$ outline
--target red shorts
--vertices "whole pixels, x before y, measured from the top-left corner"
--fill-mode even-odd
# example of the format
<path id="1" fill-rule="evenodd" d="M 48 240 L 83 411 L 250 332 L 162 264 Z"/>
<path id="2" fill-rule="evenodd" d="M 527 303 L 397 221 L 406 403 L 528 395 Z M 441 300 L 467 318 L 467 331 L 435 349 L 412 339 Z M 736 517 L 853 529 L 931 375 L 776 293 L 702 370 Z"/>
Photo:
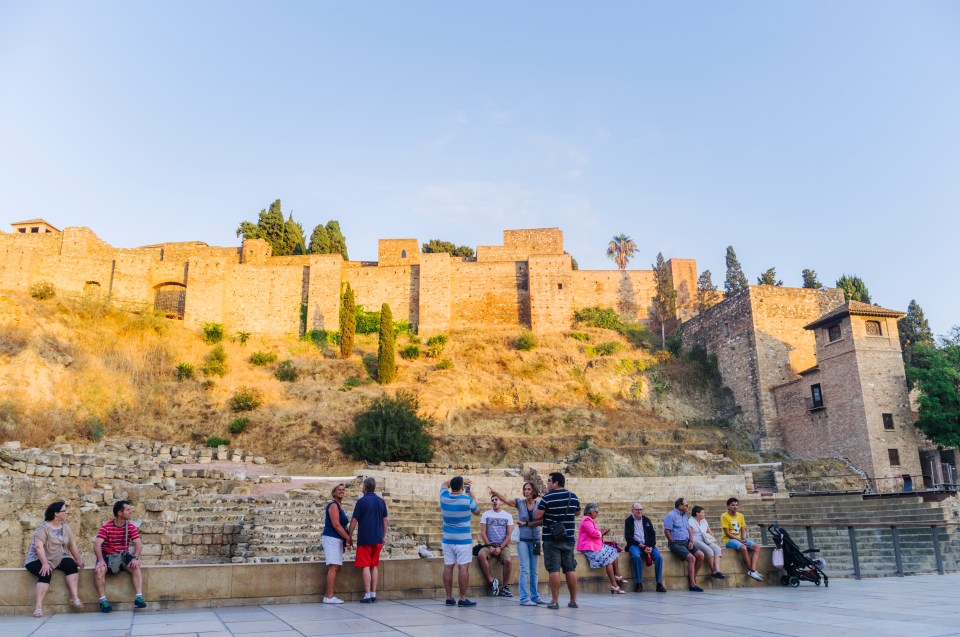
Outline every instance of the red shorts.
<path id="1" fill-rule="evenodd" d="M 359 568 L 370 567 L 375 567 L 379 565 L 380 559 L 380 554 L 383 544 L 376 544 L 372 545 L 358 545 L 354 565 Z"/>

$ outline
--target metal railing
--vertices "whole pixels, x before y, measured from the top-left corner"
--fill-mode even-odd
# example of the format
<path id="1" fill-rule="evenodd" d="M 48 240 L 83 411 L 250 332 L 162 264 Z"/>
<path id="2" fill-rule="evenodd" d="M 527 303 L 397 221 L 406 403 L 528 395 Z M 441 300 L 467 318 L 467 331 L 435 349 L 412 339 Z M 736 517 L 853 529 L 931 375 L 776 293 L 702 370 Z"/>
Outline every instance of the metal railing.
<path id="1" fill-rule="evenodd" d="M 862 578 L 857 529 L 887 529 L 891 530 L 895 574 L 900 577 L 905 576 L 904 567 L 904 558 L 901 542 L 901 529 L 930 529 L 937 573 L 943 575 L 945 571 L 944 557 L 940 542 L 950 539 L 946 533 L 939 530 L 960 526 L 960 523 L 944 522 L 865 523 L 812 523 L 810 524 L 773 522 L 782 528 L 789 529 L 803 528 L 805 531 L 808 550 L 816 548 L 814 541 L 814 529 L 846 529 L 849 538 L 850 556 L 852 561 L 854 578 L 858 580 Z M 771 544 L 767 528 L 771 523 L 759 524 L 762 546 Z M 796 538 L 791 537 L 795 544 L 799 544 Z"/>

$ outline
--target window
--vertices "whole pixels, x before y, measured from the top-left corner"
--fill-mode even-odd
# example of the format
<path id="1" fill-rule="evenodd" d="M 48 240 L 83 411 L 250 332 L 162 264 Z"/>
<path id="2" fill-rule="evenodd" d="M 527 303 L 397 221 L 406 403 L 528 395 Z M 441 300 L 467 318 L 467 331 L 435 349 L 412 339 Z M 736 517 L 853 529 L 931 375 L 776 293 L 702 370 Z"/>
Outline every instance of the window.
<path id="1" fill-rule="evenodd" d="M 881 323 L 878 321 L 866 321 L 866 334 L 869 336 L 882 336 Z"/>
<path id="2" fill-rule="evenodd" d="M 820 384 L 815 384 L 811 386 L 811 393 L 813 405 L 813 409 L 823 408 L 823 398 Z"/>
<path id="3" fill-rule="evenodd" d="M 558 290 L 563 290 L 563 285 L 562 283 L 558 283 Z"/>
<path id="4" fill-rule="evenodd" d="M 899 451 L 896 449 L 888 449 L 888 455 L 891 466 L 900 466 Z"/>
<path id="5" fill-rule="evenodd" d="M 402 250 L 401 254 L 401 258 L 407 258 L 407 254 L 406 250 Z"/>
<path id="6" fill-rule="evenodd" d="M 836 324 L 828 328 L 828 336 L 829 342 L 833 342 L 840 339 L 842 334 L 840 325 Z"/>
<path id="7" fill-rule="evenodd" d="M 32 227 L 30 231 L 32 232 L 30 233 L 39 233 L 39 227 Z"/>
<path id="8" fill-rule="evenodd" d="M 19 233 L 26 233 L 26 228 L 19 228 Z"/>
<path id="9" fill-rule="evenodd" d="M 882 418 L 885 431 L 886 430 L 894 430 L 894 425 L 893 418 L 892 414 L 888 413 L 883 413 Z"/>

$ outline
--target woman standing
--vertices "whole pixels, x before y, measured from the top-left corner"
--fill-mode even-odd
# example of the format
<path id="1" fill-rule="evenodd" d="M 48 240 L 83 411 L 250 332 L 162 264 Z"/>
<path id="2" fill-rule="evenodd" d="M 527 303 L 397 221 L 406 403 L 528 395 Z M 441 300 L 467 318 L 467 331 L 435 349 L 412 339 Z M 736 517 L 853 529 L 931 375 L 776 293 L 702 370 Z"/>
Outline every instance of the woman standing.
<path id="1" fill-rule="evenodd" d="M 721 549 L 710 529 L 705 514 L 704 508 L 700 506 L 693 506 L 692 511 L 692 516 L 689 520 L 690 536 L 696 548 L 702 551 L 711 570 L 711 577 L 718 579 L 725 579 L 725 575 L 720 571 Z"/>
<path id="2" fill-rule="evenodd" d="M 67 507 L 64 501 L 57 501 L 49 505 L 45 510 L 44 521 L 33 534 L 30 548 L 25 558 L 24 565 L 27 570 L 37 577 L 34 617 L 43 617 L 42 604 L 49 587 L 54 569 L 60 569 L 65 573 L 71 604 L 78 609 L 83 606 L 78 594 L 78 570 L 85 567 L 71 529 L 66 523 Z M 73 557 L 67 557 L 68 551 Z"/>
<path id="3" fill-rule="evenodd" d="M 345 495 L 345 485 L 341 483 L 335 486 L 331 492 L 332 499 L 326 506 L 322 539 L 322 545 L 327 567 L 325 595 L 322 602 L 326 604 L 340 604 L 344 601 L 336 597 L 334 591 L 337 574 L 342 564 L 345 547 L 352 548 L 353 544 L 352 539 L 346 529 L 350 521 L 342 508 L 342 501 Z"/>
<path id="4" fill-rule="evenodd" d="M 523 483 L 522 498 L 507 498 L 490 487 L 491 495 L 499 498 L 502 503 L 517 508 L 517 524 L 519 531 L 519 542 L 517 542 L 517 552 L 520 563 L 519 584 L 520 598 L 519 603 L 523 606 L 544 605 L 548 603 L 540 598 L 538 590 L 538 571 L 542 521 L 535 520 L 534 512 L 538 504 L 539 493 L 535 485 L 530 481 Z"/>
<path id="5" fill-rule="evenodd" d="M 610 528 L 600 529 L 595 521 L 599 514 L 598 504 L 590 502 L 585 506 L 576 546 L 576 550 L 583 552 L 588 559 L 591 568 L 605 568 L 611 585 L 611 594 L 627 594 L 620 586 L 625 580 L 620 576 L 618 562 L 618 552 L 614 547 L 603 543 L 603 536 L 610 532 Z"/>

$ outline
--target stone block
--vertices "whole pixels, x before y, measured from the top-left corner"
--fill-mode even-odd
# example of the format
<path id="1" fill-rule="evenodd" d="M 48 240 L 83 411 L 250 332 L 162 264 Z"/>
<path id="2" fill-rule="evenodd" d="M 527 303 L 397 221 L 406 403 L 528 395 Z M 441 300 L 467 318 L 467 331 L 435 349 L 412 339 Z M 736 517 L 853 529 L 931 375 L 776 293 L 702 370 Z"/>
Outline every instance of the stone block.
<path id="1" fill-rule="evenodd" d="M 261 564 L 255 565 L 232 566 L 233 572 L 230 597 L 238 598 L 284 597 L 296 594 L 296 577 L 291 577 L 289 573 L 290 566 L 283 564 Z"/>

